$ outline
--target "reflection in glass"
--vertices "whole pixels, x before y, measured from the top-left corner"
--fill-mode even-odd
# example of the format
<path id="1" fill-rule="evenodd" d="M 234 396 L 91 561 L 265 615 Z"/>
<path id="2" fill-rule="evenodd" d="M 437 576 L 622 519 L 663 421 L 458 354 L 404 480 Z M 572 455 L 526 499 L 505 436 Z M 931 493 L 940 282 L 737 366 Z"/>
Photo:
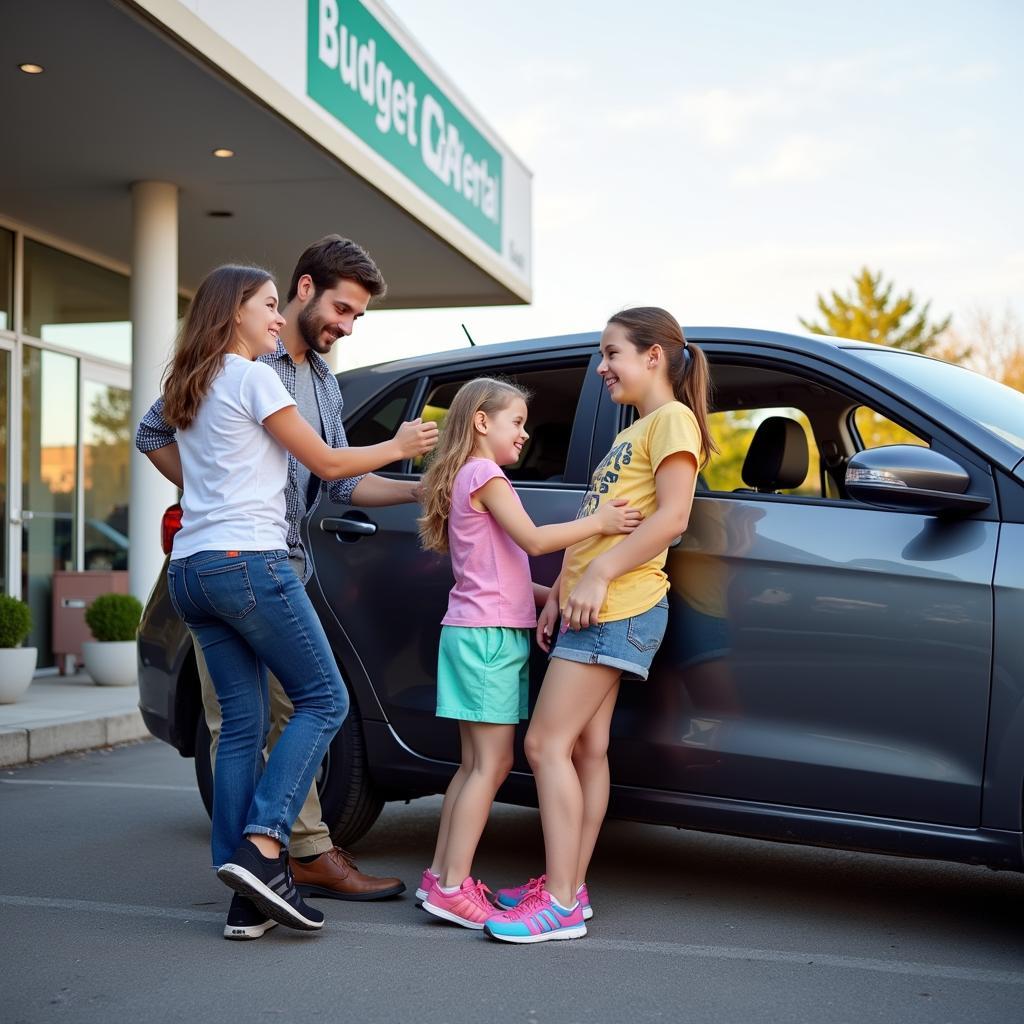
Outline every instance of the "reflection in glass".
<path id="1" fill-rule="evenodd" d="M 131 437 L 130 394 L 128 390 L 85 380 L 82 396 L 85 419 L 83 441 L 84 477 L 84 570 L 126 570 L 128 564 L 129 445 Z"/>
<path id="2" fill-rule="evenodd" d="M 12 330 L 13 298 L 13 258 L 14 236 L 12 232 L 0 228 L 0 330 Z"/>
<path id="3" fill-rule="evenodd" d="M 77 476 L 78 401 L 78 370 L 76 358 L 26 346 L 23 365 L 22 446 L 23 493 L 22 506 L 25 521 L 22 533 L 22 593 L 33 613 L 33 630 L 27 645 L 39 647 L 39 666 L 52 664 L 51 637 L 51 600 L 53 571 L 75 569 L 74 528 Z"/>
<path id="4" fill-rule="evenodd" d="M 0 592 L 6 592 L 7 568 L 7 534 L 6 525 L 8 521 L 7 465 L 8 445 L 8 397 L 10 356 L 7 351 L 0 350 L 0 521 L 3 525 L 0 529 Z"/>
<path id="5" fill-rule="evenodd" d="M 131 330 L 129 306 L 129 282 L 127 277 L 26 238 L 24 245 L 24 332 L 30 335 L 78 351 L 128 365 L 131 361 Z"/>

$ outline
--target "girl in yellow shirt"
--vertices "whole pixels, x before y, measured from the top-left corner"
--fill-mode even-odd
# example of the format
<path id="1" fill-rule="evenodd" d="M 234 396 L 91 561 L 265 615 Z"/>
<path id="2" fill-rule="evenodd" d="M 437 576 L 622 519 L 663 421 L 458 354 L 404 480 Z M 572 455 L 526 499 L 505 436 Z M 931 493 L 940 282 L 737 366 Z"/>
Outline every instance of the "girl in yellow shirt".
<path id="1" fill-rule="evenodd" d="M 611 316 L 601 338 L 599 372 L 614 403 L 635 406 L 638 418 L 619 435 L 596 470 L 579 514 L 586 516 L 618 498 L 644 514 L 644 522 L 629 536 L 595 536 L 566 550 L 561 573 L 538 620 L 537 641 L 551 659 L 525 740 L 525 751 L 535 775 L 545 844 L 546 870 L 538 879 L 497 893 L 498 904 L 510 909 L 488 919 L 484 929 L 495 939 L 521 943 L 582 937 L 592 912 L 585 877 L 609 799 L 608 743 L 611 719 L 623 673 L 645 680 L 667 623 L 667 577 L 663 570 L 669 544 L 687 528 L 698 471 L 714 449 L 707 422 L 709 374 L 706 356 L 686 340 L 676 319 L 659 307 L 639 307 Z"/>

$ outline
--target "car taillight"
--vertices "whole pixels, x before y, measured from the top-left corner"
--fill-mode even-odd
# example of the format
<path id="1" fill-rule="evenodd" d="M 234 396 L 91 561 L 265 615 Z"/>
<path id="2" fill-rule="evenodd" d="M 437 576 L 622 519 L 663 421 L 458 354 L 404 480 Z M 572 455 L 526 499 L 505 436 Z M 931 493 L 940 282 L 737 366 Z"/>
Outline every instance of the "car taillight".
<path id="1" fill-rule="evenodd" d="M 161 542 L 163 551 L 166 555 L 171 553 L 174 537 L 181 528 L 183 511 L 181 505 L 176 503 L 166 509 L 163 515 L 161 525 Z"/>

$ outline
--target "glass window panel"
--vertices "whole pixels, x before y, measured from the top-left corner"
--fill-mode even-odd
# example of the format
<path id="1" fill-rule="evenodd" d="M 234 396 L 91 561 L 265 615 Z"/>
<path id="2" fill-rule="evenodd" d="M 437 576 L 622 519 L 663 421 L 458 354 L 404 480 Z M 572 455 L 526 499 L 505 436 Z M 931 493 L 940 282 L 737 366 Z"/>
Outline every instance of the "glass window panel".
<path id="1" fill-rule="evenodd" d="M 10 355 L 7 351 L 0 350 L 0 593 L 6 592 L 7 568 L 7 535 L 8 511 L 7 492 L 8 482 L 7 478 L 8 434 L 8 403 Z"/>
<path id="2" fill-rule="evenodd" d="M 0 227 L 0 330 L 13 330 L 13 266 L 14 234 Z"/>
<path id="3" fill-rule="evenodd" d="M 81 352 L 129 365 L 131 361 L 131 328 L 129 306 L 129 279 L 124 276 L 30 239 L 25 239 L 24 330 L 29 335 Z"/>
<path id="4" fill-rule="evenodd" d="M 33 627 L 28 646 L 38 646 L 40 666 L 52 664 L 51 629 L 52 575 L 55 570 L 75 569 L 74 526 L 77 480 L 78 405 L 78 360 L 70 355 L 24 347 L 22 420 L 23 426 L 22 462 L 23 482 L 22 505 L 25 521 L 22 533 L 22 592 L 32 611 Z"/>
<path id="5" fill-rule="evenodd" d="M 777 493 L 792 495 L 822 496 L 818 451 L 808 419 L 802 411 L 792 408 L 758 408 L 711 413 L 708 418 L 709 428 L 719 450 L 702 470 L 702 476 L 708 490 L 728 492 L 747 489 L 742 477 L 742 469 L 750 445 L 760 423 L 772 416 L 779 416 L 796 420 L 804 430 L 808 443 L 808 472 L 801 486 Z"/>
<path id="6" fill-rule="evenodd" d="M 129 455 L 131 436 L 130 391 L 87 380 L 83 382 L 82 397 L 84 416 L 83 440 L 84 478 L 84 537 L 83 566 L 85 570 L 125 570 L 128 566 Z"/>
<path id="7" fill-rule="evenodd" d="M 864 448 L 869 449 L 895 444 L 928 446 L 928 442 L 920 438 L 881 414 L 865 406 L 860 406 L 854 412 L 854 423 Z"/>

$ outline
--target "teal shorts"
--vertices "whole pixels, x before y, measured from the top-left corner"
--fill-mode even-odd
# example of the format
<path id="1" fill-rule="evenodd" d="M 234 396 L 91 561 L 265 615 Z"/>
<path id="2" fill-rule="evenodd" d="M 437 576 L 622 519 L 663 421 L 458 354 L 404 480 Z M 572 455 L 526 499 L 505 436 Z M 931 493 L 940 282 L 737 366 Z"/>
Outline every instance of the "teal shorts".
<path id="1" fill-rule="evenodd" d="M 531 630 L 525 628 L 445 626 L 441 630 L 437 676 L 437 716 L 465 721 L 498 724 L 515 724 L 528 718 L 529 657 Z"/>

